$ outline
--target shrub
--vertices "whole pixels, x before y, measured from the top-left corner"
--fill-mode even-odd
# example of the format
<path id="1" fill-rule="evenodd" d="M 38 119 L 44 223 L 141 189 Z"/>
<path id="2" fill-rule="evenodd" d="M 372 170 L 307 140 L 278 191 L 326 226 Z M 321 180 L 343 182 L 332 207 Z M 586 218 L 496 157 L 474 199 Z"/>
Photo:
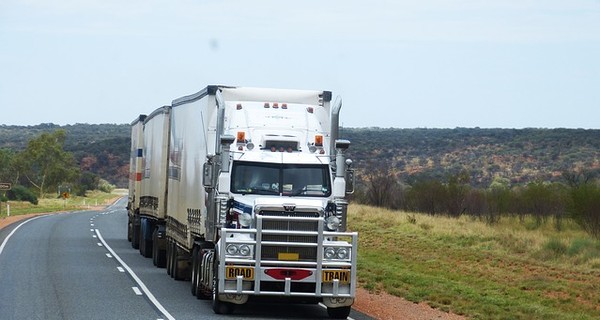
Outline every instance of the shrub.
<path id="1" fill-rule="evenodd" d="M 11 190 L 7 191 L 7 196 L 9 200 L 22 201 L 27 201 L 35 205 L 39 204 L 38 203 L 38 199 L 36 195 L 30 190 L 27 188 L 23 186 L 17 185 L 18 186 L 14 186 Z"/>
<path id="2" fill-rule="evenodd" d="M 593 184 L 583 184 L 572 189 L 571 194 L 571 199 L 570 214 L 588 233 L 597 239 L 600 239 L 600 187 Z"/>
<path id="3" fill-rule="evenodd" d="M 106 193 L 111 193 L 115 188 L 115 186 L 111 184 L 107 181 L 101 178 L 98 184 L 98 190 L 99 190 Z"/>

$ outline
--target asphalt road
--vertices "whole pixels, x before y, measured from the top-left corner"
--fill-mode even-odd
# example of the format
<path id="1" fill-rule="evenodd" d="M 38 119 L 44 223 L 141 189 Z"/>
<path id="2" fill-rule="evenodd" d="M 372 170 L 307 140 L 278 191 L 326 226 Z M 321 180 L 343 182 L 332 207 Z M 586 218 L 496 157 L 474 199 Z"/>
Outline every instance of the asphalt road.
<path id="1" fill-rule="evenodd" d="M 0 319 L 190 319 L 328 319 L 326 309 L 318 305 L 263 303 L 251 303 L 237 308 L 234 314 L 225 316 L 213 314 L 210 301 L 200 300 L 190 294 L 190 283 L 185 281 L 175 281 L 168 276 L 165 270 L 154 267 L 151 260 L 141 256 L 138 251 L 133 249 L 126 238 L 126 225 L 127 217 L 124 198 L 114 205 L 102 211 L 86 211 L 43 216 L 20 222 L 0 230 Z M 357 320 L 372 319 L 353 310 L 350 317 Z"/>

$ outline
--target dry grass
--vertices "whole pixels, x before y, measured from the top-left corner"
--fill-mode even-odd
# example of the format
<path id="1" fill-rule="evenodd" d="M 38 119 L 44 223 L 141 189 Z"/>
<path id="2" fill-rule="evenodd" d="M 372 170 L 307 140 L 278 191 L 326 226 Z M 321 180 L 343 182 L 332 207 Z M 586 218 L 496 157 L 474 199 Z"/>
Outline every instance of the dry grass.
<path id="1" fill-rule="evenodd" d="M 6 217 L 8 212 L 7 205 L 10 206 L 10 216 L 34 213 L 56 212 L 89 209 L 95 206 L 108 204 L 116 198 L 122 195 L 122 190 L 118 190 L 117 192 L 109 193 L 105 193 L 97 191 L 88 192 L 85 197 L 73 196 L 66 200 L 58 197 L 50 197 L 39 199 L 38 205 L 34 205 L 28 202 L 16 201 L 3 202 L 0 217 Z"/>
<path id="2" fill-rule="evenodd" d="M 467 217 L 452 218 L 394 211 L 353 204 L 349 211 L 349 225 L 351 229 L 359 232 L 359 279 L 362 286 L 371 290 L 384 290 L 416 302 L 425 301 L 443 310 L 449 310 L 475 318 L 488 319 L 563 319 L 567 318 L 592 319 L 600 316 L 600 242 L 592 239 L 575 224 L 564 220 L 561 232 L 555 230 L 553 220 L 538 225 L 533 219 L 521 221 L 513 217 L 502 218 L 498 224 L 492 225 Z"/>

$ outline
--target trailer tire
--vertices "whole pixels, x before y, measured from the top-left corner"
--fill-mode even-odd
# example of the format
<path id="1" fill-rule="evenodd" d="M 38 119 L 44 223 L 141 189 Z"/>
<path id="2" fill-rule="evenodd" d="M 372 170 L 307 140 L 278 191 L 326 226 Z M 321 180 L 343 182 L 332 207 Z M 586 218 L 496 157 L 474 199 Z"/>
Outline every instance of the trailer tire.
<path id="1" fill-rule="evenodd" d="M 346 306 L 342 307 L 334 308 L 329 307 L 327 308 L 328 316 L 332 319 L 347 319 L 349 315 L 351 310 L 351 306 Z"/>
<path id="2" fill-rule="evenodd" d="M 134 216 L 134 220 L 132 223 L 132 239 L 131 243 L 133 248 L 135 249 L 139 249 L 140 241 L 139 230 L 140 232 L 139 224 L 136 228 L 135 219 L 136 219 Z"/>
<path id="3" fill-rule="evenodd" d="M 171 239 L 167 239 L 166 252 L 166 270 L 168 275 L 171 276 L 172 272 L 172 254 Z"/>
<path id="4" fill-rule="evenodd" d="M 157 236 L 157 232 L 156 228 L 153 232 L 152 237 L 153 246 L 152 251 L 152 257 L 153 265 L 157 267 L 158 267 L 158 248 L 157 241 L 158 243 Z"/>
<path id="5" fill-rule="evenodd" d="M 127 229 L 127 238 L 130 243 L 132 240 L 132 223 L 129 218 L 128 220 Z"/>
<path id="6" fill-rule="evenodd" d="M 161 268 L 165 268 L 166 264 L 166 254 L 165 250 L 161 250 L 159 245 L 158 233 L 158 229 L 155 229 L 153 233 L 153 249 L 152 251 L 153 263 L 156 267 Z"/>

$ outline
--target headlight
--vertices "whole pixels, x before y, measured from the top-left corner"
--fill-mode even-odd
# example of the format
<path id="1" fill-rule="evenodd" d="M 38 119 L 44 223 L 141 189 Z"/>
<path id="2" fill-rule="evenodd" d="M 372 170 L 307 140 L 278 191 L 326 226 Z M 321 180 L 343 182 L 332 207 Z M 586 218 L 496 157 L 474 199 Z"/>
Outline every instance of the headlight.
<path id="1" fill-rule="evenodd" d="M 238 215 L 238 221 L 240 225 L 244 227 L 248 227 L 251 225 L 252 221 L 252 216 L 248 213 L 242 213 Z"/>
<path id="2" fill-rule="evenodd" d="M 331 231 L 334 231 L 338 229 L 340 225 L 340 219 L 336 216 L 332 215 L 325 218 L 326 228 Z"/>

